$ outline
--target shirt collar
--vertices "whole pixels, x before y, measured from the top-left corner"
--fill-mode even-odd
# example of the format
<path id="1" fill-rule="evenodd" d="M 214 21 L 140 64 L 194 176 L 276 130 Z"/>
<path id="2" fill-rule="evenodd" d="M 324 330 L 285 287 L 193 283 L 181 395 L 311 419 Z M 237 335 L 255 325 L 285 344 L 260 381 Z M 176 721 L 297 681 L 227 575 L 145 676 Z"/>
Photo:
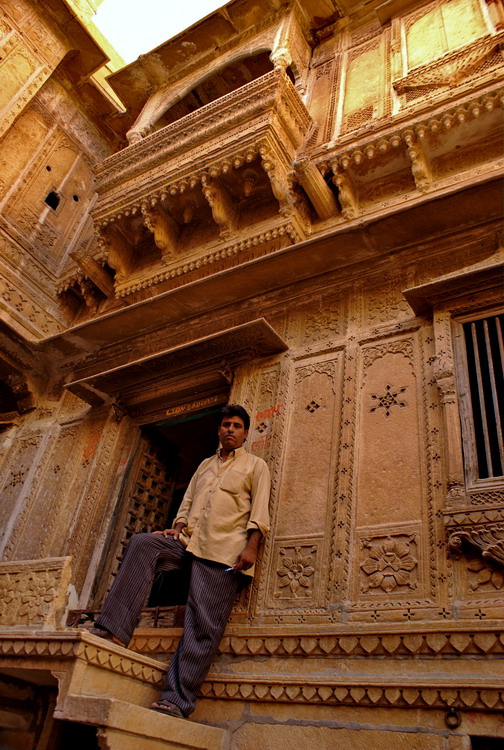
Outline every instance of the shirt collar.
<path id="1" fill-rule="evenodd" d="M 234 450 L 229 453 L 229 457 L 233 458 L 242 454 L 246 452 L 246 450 L 245 445 L 243 445 L 238 448 Z M 222 460 L 221 455 L 222 448 L 220 445 L 216 452 L 219 459 Z"/>

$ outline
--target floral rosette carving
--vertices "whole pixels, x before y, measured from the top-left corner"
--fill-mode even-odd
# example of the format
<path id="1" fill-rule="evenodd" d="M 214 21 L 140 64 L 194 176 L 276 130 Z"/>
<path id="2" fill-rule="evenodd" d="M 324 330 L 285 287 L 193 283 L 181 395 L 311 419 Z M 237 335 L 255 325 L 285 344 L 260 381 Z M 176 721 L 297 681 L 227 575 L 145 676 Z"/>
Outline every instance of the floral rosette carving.
<path id="1" fill-rule="evenodd" d="M 404 542 L 396 540 L 388 536 L 384 541 L 374 544 L 369 541 L 364 541 L 364 546 L 369 549 L 368 557 L 361 563 L 360 567 L 368 577 L 361 586 L 364 594 L 370 589 L 381 589 L 387 593 L 391 593 L 399 586 L 407 586 L 411 589 L 415 589 L 417 584 L 412 575 L 418 564 L 417 559 L 410 554 L 410 543 L 413 539 Z"/>
<path id="2" fill-rule="evenodd" d="M 312 592 L 313 579 L 312 577 L 315 571 L 311 564 L 312 561 L 309 555 L 304 557 L 301 551 L 302 547 L 295 547 L 293 556 L 287 555 L 284 548 L 280 552 L 283 556 L 283 564 L 276 571 L 279 578 L 278 586 L 282 589 L 288 588 L 293 596 L 297 597 L 301 595 L 309 596 Z"/>

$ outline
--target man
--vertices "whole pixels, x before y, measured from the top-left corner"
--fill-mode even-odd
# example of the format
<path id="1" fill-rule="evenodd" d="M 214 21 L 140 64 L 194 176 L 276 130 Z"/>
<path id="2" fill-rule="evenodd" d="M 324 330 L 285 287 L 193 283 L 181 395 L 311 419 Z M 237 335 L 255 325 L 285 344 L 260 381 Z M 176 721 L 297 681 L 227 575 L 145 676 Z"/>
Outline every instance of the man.
<path id="1" fill-rule="evenodd" d="M 182 637 L 168 670 L 165 686 L 160 699 L 151 705 L 152 709 L 177 717 L 187 717 L 194 709 L 198 691 L 207 673 L 224 631 L 236 593 L 246 578 L 252 576 L 260 541 L 270 527 L 268 510 L 270 487 L 269 470 L 263 460 L 247 452 L 244 446 L 250 424 L 249 415 L 242 406 L 229 404 L 223 407 L 218 435 L 220 444 L 217 454 L 203 461 L 193 475 L 171 529 L 136 535 L 129 542 L 121 567 L 92 633 L 122 645 L 128 645 L 155 574 L 160 571 L 177 570 L 187 565 L 191 567 L 190 584 Z"/>

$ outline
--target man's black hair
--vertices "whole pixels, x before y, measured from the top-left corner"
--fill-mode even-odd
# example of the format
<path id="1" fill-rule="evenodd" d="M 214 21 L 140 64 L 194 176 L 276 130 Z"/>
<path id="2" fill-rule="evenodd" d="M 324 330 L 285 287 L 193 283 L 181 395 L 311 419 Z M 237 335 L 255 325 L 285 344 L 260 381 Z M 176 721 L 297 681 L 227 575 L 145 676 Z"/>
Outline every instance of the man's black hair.
<path id="1" fill-rule="evenodd" d="M 246 410 L 242 406 L 238 404 L 227 404 L 222 407 L 221 411 L 220 424 L 221 424 L 223 419 L 227 417 L 238 416 L 243 420 L 244 426 L 246 430 L 249 430 L 250 424 L 250 417 Z"/>

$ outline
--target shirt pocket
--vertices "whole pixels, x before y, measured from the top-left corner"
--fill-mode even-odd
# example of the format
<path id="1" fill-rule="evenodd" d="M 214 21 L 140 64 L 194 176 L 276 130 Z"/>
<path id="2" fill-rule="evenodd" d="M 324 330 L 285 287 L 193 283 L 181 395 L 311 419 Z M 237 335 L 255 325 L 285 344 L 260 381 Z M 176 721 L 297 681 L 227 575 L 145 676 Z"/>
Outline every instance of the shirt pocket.
<path id="1" fill-rule="evenodd" d="M 235 495 L 239 495 L 247 491 L 246 487 L 247 481 L 247 474 L 240 471 L 230 469 L 225 474 L 221 480 L 220 485 L 220 489 Z"/>

